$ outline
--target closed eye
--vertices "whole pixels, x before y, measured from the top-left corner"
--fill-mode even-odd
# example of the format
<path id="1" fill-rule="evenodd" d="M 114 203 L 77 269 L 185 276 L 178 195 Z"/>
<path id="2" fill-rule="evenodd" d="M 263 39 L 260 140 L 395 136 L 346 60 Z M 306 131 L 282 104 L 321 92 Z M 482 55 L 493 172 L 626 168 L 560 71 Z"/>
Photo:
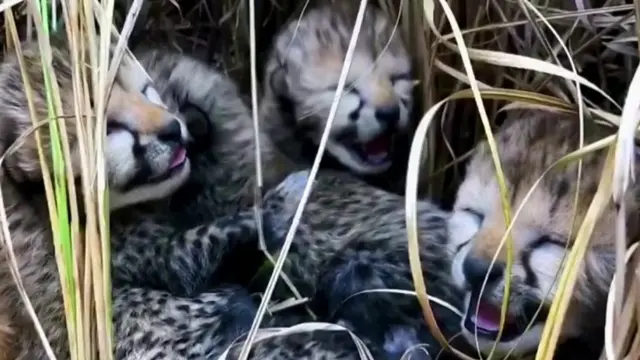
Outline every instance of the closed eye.
<path id="1" fill-rule="evenodd" d="M 141 92 L 149 101 L 157 105 L 164 107 L 166 107 L 159 94 L 151 84 L 152 83 L 146 83 Z"/>
<path id="2" fill-rule="evenodd" d="M 551 235 L 542 235 L 528 246 L 532 251 L 545 246 L 554 246 L 561 247 L 564 251 L 567 247 L 570 248 L 573 246 L 566 241 L 563 241 L 559 236 Z"/>
<path id="3" fill-rule="evenodd" d="M 544 235 L 539 237 L 531 243 L 521 252 L 520 259 L 525 271 L 525 283 L 530 286 L 534 287 L 538 287 L 539 285 L 538 277 L 531 264 L 532 253 L 537 250 L 542 250 L 550 246 L 556 248 L 560 248 L 564 251 L 566 248 L 567 242 L 563 241 L 561 237 L 553 235 Z"/>
<path id="4" fill-rule="evenodd" d="M 128 127 L 126 125 L 114 120 L 108 120 L 106 126 L 107 135 L 114 133 L 118 131 L 129 131 Z"/>
<path id="5" fill-rule="evenodd" d="M 478 221 L 480 223 L 482 223 L 484 220 L 485 215 L 476 210 L 469 208 L 463 208 L 462 211 L 463 211 L 470 214 L 475 217 Z"/>
<path id="6" fill-rule="evenodd" d="M 454 210 L 448 225 L 452 243 L 456 243 L 458 244 L 456 252 L 458 252 L 465 246 L 471 242 L 482 227 L 484 218 L 483 214 L 480 212 L 470 208 L 458 208 Z"/>
<path id="7" fill-rule="evenodd" d="M 390 80 L 394 87 L 397 85 L 401 85 L 401 89 L 398 89 L 401 102 L 402 102 L 404 106 L 408 108 L 411 107 L 411 90 L 412 86 L 407 86 L 407 83 L 411 83 L 413 81 L 412 77 L 410 73 L 399 73 L 390 76 Z"/>
<path id="8" fill-rule="evenodd" d="M 392 83 L 396 83 L 398 81 L 412 81 L 412 75 L 409 73 L 398 73 L 400 74 L 395 74 L 390 76 L 390 80 Z"/>

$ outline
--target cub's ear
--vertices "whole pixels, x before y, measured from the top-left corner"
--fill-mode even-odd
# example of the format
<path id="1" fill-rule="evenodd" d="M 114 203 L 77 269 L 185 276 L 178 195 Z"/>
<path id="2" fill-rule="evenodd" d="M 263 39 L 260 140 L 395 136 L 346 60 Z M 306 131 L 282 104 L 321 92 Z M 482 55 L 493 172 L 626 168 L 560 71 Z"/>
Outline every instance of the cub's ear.
<path id="1" fill-rule="evenodd" d="M 191 136 L 191 140 L 188 146 L 188 150 L 191 152 L 199 152 L 204 151 L 210 147 L 213 140 L 213 124 L 209 115 L 200 107 L 190 102 L 186 102 L 180 106 L 180 113 L 183 117 L 186 123 L 187 128 Z"/>

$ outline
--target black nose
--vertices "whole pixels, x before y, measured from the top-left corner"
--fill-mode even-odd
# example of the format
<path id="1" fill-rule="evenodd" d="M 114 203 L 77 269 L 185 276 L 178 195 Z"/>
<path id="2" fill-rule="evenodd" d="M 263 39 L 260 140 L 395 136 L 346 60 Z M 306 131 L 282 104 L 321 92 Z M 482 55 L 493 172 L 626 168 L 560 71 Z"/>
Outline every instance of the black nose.
<path id="1" fill-rule="evenodd" d="M 395 126 L 399 122 L 400 118 L 400 107 L 396 103 L 396 105 L 380 107 L 375 110 L 375 115 L 378 120 L 390 126 Z"/>
<path id="2" fill-rule="evenodd" d="M 486 260 L 486 259 L 479 258 L 468 255 L 463 262 L 463 273 L 465 276 L 468 283 L 471 287 L 479 290 L 482 286 L 486 276 L 487 278 L 487 284 L 490 284 L 498 279 L 504 273 L 504 265 L 497 260 L 491 267 L 491 259 Z"/>
<path id="3" fill-rule="evenodd" d="M 160 140 L 169 142 L 173 142 L 182 143 L 182 132 L 181 125 L 179 121 L 173 118 L 165 127 L 160 130 L 157 136 Z"/>

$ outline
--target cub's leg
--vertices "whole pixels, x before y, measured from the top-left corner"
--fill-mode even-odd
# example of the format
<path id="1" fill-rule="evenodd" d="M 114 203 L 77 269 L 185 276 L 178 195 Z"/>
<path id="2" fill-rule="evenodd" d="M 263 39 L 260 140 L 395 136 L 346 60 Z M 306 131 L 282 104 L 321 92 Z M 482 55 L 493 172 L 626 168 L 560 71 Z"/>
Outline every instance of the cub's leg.
<path id="1" fill-rule="evenodd" d="M 405 252 L 393 252 L 355 251 L 348 249 L 339 253 L 328 261 L 316 284 L 317 288 L 313 301 L 314 309 L 325 316 L 326 321 L 344 324 L 358 335 L 371 341 L 374 345 L 373 351 L 379 351 L 376 358 L 387 359 L 400 359 L 407 350 L 414 349 L 410 358 L 424 360 L 437 357 L 442 348 L 426 325 L 419 303 L 414 295 L 376 291 L 382 289 L 415 291 Z M 459 315 L 431 301 L 431 306 L 439 326 L 445 337 L 450 338 L 459 332 Z M 426 279 L 429 294 L 455 304 L 454 300 L 438 289 L 438 285 Z M 456 342 L 455 347 L 459 348 L 464 345 Z"/>
<path id="2" fill-rule="evenodd" d="M 414 287 L 409 262 L 404 211 L 399 202 L 389 198 L 371 202 L 371 207 L 359 202 L 361 194 L 354 194 L 353 203 L 343 202 L 330 193 L 331 188 L 346 185 L 325 176 L 315 184 L 316 197 L 311 199 L 301 221 L 288 254 L 285 270 L 304 294 L 313 297 L 312 309 L 325 321 L 343 323 L 356 333 L 382 348 L 382 358 L 395 359 L 411 347 L 424 343 L 431 354 L 438 353 L 441 347 L 425 326 L 421 308 L 415 296 L 390 292 L 385 290 L 398 290 L 413 291 Z M 418 218 L 420 234 L 420 259 L 429 294 L 458 307 L 461 297 L 450 284 L 448 268 L 446 213 L 433 206 L 420 207 Z M 265 199 L 266 217 L 275 235 L 269 249 L 274 254 L 282 245 L 308 177 L 308 172 L 302 171 L 290 175 L 284 182 L 268 193 Z M 446 338 L 452 337 L 459 332 L 459 316 L 453 311 L 432 302 L 438 323 Z M 379 215 L 379 221 L 367 221 L 354 220 L 354 213 L 362 214 L 369 211 Z M 351 182 L 345 186 L 355 186 Z"/>
<path id="3" fill-rule="evenodd" d="M 150 220 L 113 230 L 112 243 L 114 254 L 112 258 L 113 279 L 114 287 L 133 285 L 146 288 L 168 291 L 176 296 L 194 296 L 205 292 L 219 284 L 221 264 L 236 251 L 242 251 L 243 248 L 257 249 L 258 234 L 253 212 L 249 210 L 222 217 L 212 222 L 183 231 Z M 265 227 L 265 236 L 269 236 L 268 227 Z"/>
<path id="4" fill-rule="evenodd" d="M 217 360 L 224 351 L 234 344 L 226 359 L 233 360 L 237 359 L 257 311 L 257 304 L 242 287 L 227 286 L 191 298 L 177 297 L 165 291 L 153 291 L 137 288 L 120 288 L 114 292 L 114 317 L 116 337 L 116 348 L 115 359 L 120 360 L 160 359 L 165 360 Z M 349 334 L 342 331 L 304 331 L 273 337 L 256 342 L 252 345 L 249 360 L 360 360 L 357 349 Z M 281 319 L 275 320 L 267 315 L 263 327 L 277 326 Z"/>
<path id="5" fill-rule="evenodd" d="M 123 287 L 114 291 L 114 319 L 116 339 L 115 359 L 120 360 L 161 359 L 181 360 L 215 359 L 237 338 L 249 330 L 257 309 L 248 293 L 240 287 L 231 286 L 221 288 L 193 297 L 177 297 L 165 291 Z"/>

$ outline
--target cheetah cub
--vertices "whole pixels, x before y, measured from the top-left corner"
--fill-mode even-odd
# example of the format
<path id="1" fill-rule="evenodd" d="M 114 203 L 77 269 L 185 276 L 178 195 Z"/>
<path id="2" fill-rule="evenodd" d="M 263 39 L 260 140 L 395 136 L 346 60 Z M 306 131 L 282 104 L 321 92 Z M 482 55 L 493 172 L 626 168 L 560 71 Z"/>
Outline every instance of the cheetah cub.
<path id="1" fill-rule="evenodd" d="M 546 175 L 525 204 L 513 227 L 514 257 L 511 279 L 511 292 L 505 326 L 496 350 L 524 354 L 537 350 L 549 307 L 557 290 L 556 276 L 562 269 L 563 258 L 574 241 L 578 226 L 584 217 L 597 188 L 606 154 L 602 151 L 584 158 L 579 200 L 576 210 L 576 225 L 572 227 L 572 216 L 576 191 L 578 162 L 553 170 Z M 506 245 L 499 251 L 494 267 L 490 265 L 506 229 L 491 154 L 486 141 L 477 146 L 468 166 L 465 178 L 458 191 L 453 215 L 449 222 L 451 247 L 455 254 L 451 270 L 455 284 L 465 291 L 466 315 L 462 321 L 463 333 L 469 343 L 475 344 L 476 330 L 480 350 L 487 353 L 491 350 L 499 329 L 501 305 L 505 286 L 506 262 Z M 505 174 L 512 213 L 523 203 L 523 199 L 536 181 L 552 163 L 578 148 L 579 123 L 577 118 L 550 112 L 515 112 L 498 132 L 496 139 L 501 161 Z M 598 330 L 604 323 L 606 295 L 615 269 L 615 204 L 610 203 L 595 227 L 562 333 L 562 340 L 582 338 Z M 628 195 L 629 217 L 627 223 L 629 237 L 633 242 L 638 239 L 640 227 L 636 220 L 640 214 L 640 186 L 636 183 Z M 586 145 L 603 136 L 593 132 L 585 140 Z M 481 288 L 486 278 L 487 283 L 481 295 Z"/>
<path id="2" fill-rule="evenodd" d="M 144 72 L 128 59 L 124 59 L 119 69 L 107 107 L 107 133 L 105 154 L 112 209 L 121 208 L 137 203 L 165 197 L 182 185 L 189 176 L 191 167 L 185 148 L 189 135 L 182 118 L 167 109 Z M 31 134 L 15 152 L 7 156 L 0 171 L 0 182 L 6 208 L 15 256 L 24 286 L 56 357 L 61 360 L 69 358 L 62 297 L 48 217 L 47 206 L 35 136 Z M 0 323 L 1 339 L 0 355 L 20 360 L 47 358 L 44 348 L 24 305 L 12 277 L 6 255 L 7 248 L 0 245 L 0 318 L 4 323 Z M 15 141 L 31 129 L 32 124 L 19 62 L 14 54 L 8 54 L 0 65 L 0 153 L 4 154 Z M 65 42 L 52 39 L 52 65 L 56 72 L 60 91 L 63 114 L 74 114 L 70 54 Z M 39 50 L 36 42 L 22 44 L 26 69 L 32 87 L 36 114 L 40 120 L 47 117 L 44 81 Z M 80 174 L 80 161 L 74 117 L 66 116 L 72 163 L 75 175 Z M 48 136 L 41 136 L 46 155 L 50 146 Z"/>
<path id="3" fill-rule="evenodd" d="M 334 97 L 358 10 L 352 3 L 343 1 L 307 10 L 300 20 L 296 16 L 276 34 L 273 46 L 268 56 L 263 76 L 263 94 L 260 112 L 264 128 L 280 149 L 299 163 L 310 165 L 316 154 Z M 345 169 L 361 177 L 376 177 L 391 169 L 398 157 L 397 145 L 403 141 L 396 141 L 407 132 L 412 101 L 412 70 L 409 56 L 398 31 L 394 31 L 394 24 L 381 9 L 368 6 L 357 42 L 356 50 L 328 140 L 323 165 Z"/>

